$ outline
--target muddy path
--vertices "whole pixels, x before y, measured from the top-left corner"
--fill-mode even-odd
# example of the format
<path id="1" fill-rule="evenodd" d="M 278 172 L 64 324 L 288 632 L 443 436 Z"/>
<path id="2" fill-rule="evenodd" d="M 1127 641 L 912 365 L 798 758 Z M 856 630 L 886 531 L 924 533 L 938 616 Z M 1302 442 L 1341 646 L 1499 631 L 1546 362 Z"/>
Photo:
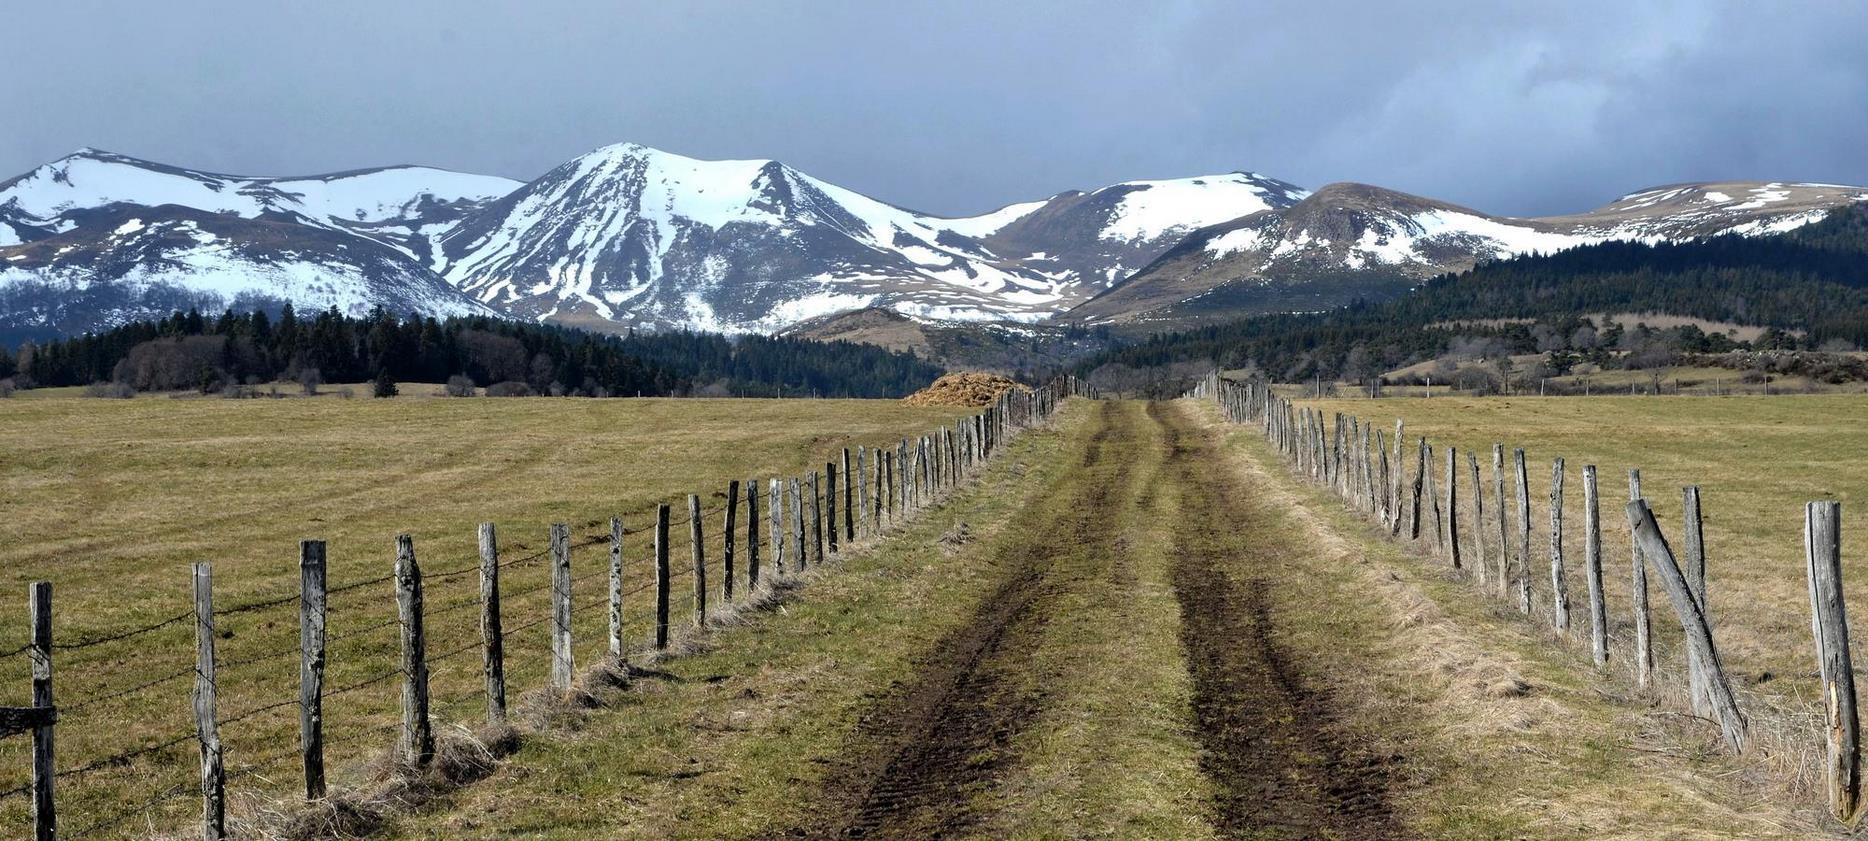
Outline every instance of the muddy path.
<path id="1" fill-rule="evenodd" d="M 937 838 L 962 833 L 978 821 L 971 804 L 1013 758 L 1008 745 L 1052 699 L 1026 667 L 1053 612 L 1053 597 L 1074 578 L 1104 573 L 1106 557 L 1089 566 L 1061 563 L 1079 544 L 1058 535 L 1096 536 L 1104 527 L 1115 499 L 1125 487 L 1130 460 L 1123 453 L 1133 414 L 1110 402 L 1099 407 L 1096 427 L 1073 470 L 1065 471 L 1049 503 L 1024 512 L 1006 529 L 1010 538 L 992 550 L 992 563 L 1003 577 L 967 619 L 918 664 L 916 680 L 896 688 L 863 718 L 855 744 L 831 781 L 824 824 L 792 830 L 789 836 L 820 838 Z"/>
<path id="2" fill-rule="evenodd" d="M 1216 833 L 1225 838 L 1396 838 L 1404 835 L 1385 798 L 1389 775 L 1382 762 L 1356 752 L 1325 691 L 1311 686 L 1275 637 L 1275 609 L 1265 566 L 1277 563 L 1276 552 L 1302 551 L 1259 532 L 1240 495 L 1250 492 L 1216 455 L 1216 441 L 1174 408 L 1155 403 L 1148 414 L 1162 429 L 1167 449 L 1166 477 L 1177 485 L 1181 500 L 1172 578 L 1182 615 L 1181 638 L 1195 686 L 1194 711 L 1203 772 L 1215 783 Z"/>
<path id="3" fill-rule="evenodd" d="M 838 838 L 943 838 L 978 834 L 989 816 L 977 813 L 1003 777 L 1017 772 L 1016 740 L 1052 705 L 1072 705 L 1082 700 L 1058 696 L 1031 664 L 1066 593 L 1086 580 L 1131 578 L 1113 522 L 1165 495 L 1175 499 L 1169 576 L 1180 610 L 1178 631 L 1194 690 L 1189 718 L 1199 749 L 1198 768 L 1212 783 L 1215 798 L 1207 812 L 1215 834 L 1224 838 L 1390 838 L 1403 836 L 1384 798 L 1387 776 L 1377 763 L 1362 761 L 1338 726 L 1326 692 L 1312 688 L 1275 640 L 1273 598 L 1253 567 L 1276 562 L 1276 552 L 1303 551 L 1255 532 L 1237 495 L 1248 491 L 1220 457 L 1217 438 L 1172 406 L 1106 403 L 1097 406 L 1094 431 L 1038 504 L 1020 513 L 983 551 L 997 579 L 963 622 L 917 661 L 914 680 L 892 687 L 864 714 L 812 810 L 820 822 L 786 830 L 779 837 Z"/>

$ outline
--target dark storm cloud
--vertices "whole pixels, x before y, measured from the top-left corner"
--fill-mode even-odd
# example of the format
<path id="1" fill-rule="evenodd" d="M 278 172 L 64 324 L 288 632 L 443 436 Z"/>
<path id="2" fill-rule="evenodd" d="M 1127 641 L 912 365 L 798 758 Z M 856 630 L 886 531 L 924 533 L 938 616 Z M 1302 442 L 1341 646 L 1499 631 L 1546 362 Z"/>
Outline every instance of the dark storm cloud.
<path id="1" fill-rule="evenodd" d="M 1018 3 L 675 3 L 481 2 L 141 3 L 8 0 L 6 128 L 0 131 L 0 178 L 87 145 L 201 169 L 283 175 L 408 161 L 527 179 L 595 146 L 629 140 L 699 157 L 776 157 L 819 176 L 916 209 L 955 214 L 1113 181 L 1251 169 L 1313 187 L 1335 180 L 1362 180 L 1508 214 L 1579 211 L 1641 186 L 1673 181 L 1764 178 L 1867 183 L 1868 7 L 1856 3 Z"/>

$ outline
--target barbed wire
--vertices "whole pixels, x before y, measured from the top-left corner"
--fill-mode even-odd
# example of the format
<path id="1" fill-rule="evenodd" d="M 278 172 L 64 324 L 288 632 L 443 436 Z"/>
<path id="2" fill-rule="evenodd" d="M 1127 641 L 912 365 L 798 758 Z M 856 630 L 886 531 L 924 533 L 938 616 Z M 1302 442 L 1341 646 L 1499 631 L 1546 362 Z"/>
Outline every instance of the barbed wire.
<path id="1" fill-rule="evenodd" d="M 193 611 L 187 611 L 147 625 L 111 632 L 74 642 L 53 642 L 52 649 L 62 651 L 80 650 L 144 635 L 181 622 L 193 618 Z M 29 644 L 20 650 L 29 650 L 32 646 Z"/>
<path id="2" fill-rule="evenodd" d="M 61 706 L 59 711 L 64 714 L 73 714 L 88 707 L 133 694 L 185 677 L 195 674 L 196 670 L 193 665 L 163 676 L 146 680 L 135 685 L 93 696 L 72 704 Z"/>
<path id="3" fill-rule="evenodd" d="M 146 745 L 113 755 L 96 759 L 78 766 L 58 771 L 54 775 L 55 780 L 79 777 L 107 767 L 116 767 L 128 764 L 133 759 L 180 745 L 197 739 L 197 734 L 191 731 L 164 741 Z"/>
<path id="4" fill-rule="evenodd" d="M 133 808 L 93 823 L 65 836 L 70 839 L 78 839 L 87 837 L 97 832 L 113 828 L 132 818 L 143 814 L 170 801 L 177 799 L 190 792 L 196 785 L 191 782 L 183 782 L 164 790 L 152 798 Z"/>

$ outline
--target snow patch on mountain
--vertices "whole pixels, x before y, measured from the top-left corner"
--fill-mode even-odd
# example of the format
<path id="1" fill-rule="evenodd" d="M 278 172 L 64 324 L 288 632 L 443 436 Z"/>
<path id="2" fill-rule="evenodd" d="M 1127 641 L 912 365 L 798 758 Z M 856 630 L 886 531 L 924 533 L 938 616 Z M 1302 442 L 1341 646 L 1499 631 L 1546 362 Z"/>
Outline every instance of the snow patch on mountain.
<path id="1" fill-rule="evenodd" d="M 1221 176 L 1126 182 L 1107 189 L 1131 188 L 1123 195 L 1102 234 L 1104 238 L 1115 240 L 1154 239 L 1228 221 L 1278 206 L 1267 200 L 1266 179 L 1253 173 L 1240 172 Z M 1306 191 L 1279 191 L 1292 202 L 1308 195 Z"/>

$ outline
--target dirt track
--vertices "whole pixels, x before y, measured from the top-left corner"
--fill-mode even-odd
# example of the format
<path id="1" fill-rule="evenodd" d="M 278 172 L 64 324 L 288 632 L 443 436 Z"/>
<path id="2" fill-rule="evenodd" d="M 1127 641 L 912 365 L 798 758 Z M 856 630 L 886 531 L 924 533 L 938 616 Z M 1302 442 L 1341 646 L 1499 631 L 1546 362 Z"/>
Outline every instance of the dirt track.
<path id="1" fill-rule="evenodd" d="M 1122 541 L 1108 532 L 1125 506 L 1139 506 L 1163 493 L 1176 496 L 1171 580 L 1180 608 L 1180 637 L 1194 690 L 1189 719 L 1200 749 L 1199 766 L 1215 793 L 1207 815 L 1214 834 L 1227 838 L 1393 838 L 1401 834 L 1386 803 L 1384 769 L 1358 757 L 1338 727 L 1327 688 L 1312 685 L 1277 643 L 1275 596 L 1253 569 L 1296 547 L 1277 545 L 1252 529 L 1236 499 L 1249 491 L 1217 456 L 1217 441 L 1172 406 L 1151 403 L 1146 412 L 1105 402 L 1078 459 L 1059 475 L 1044 504 L 1022 511 L 998 538 L 967 551 L 986 551 L 999 579 L 964 623 L 920 658 L 915 679 L 875 700 L 828 782 L 817 824 L 786 833 L 794 837 L 895 838 L 956 837 L 975 832 L 986 818 L 979 804 L 1017 766 L 1017 739 L 1049 705 L 1070 705 L 1029 667 L 1061 593 L 1094 578 L 1129 575 L 1120 557 Z"/>

